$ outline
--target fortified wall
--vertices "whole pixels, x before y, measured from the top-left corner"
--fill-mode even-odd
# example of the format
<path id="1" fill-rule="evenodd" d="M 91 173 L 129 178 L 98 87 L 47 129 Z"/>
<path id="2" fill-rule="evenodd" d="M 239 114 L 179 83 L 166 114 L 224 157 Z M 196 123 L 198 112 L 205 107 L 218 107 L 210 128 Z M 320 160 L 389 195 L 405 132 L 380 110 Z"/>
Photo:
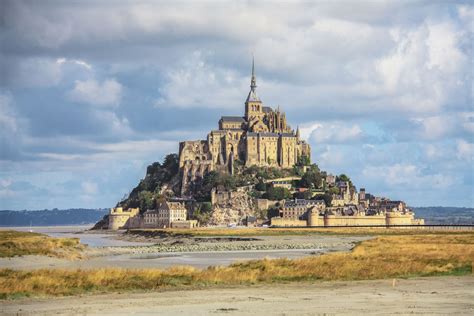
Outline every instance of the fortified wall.
<path id="1" fill-rule="evenodd" d="M 121 207 L 111 208 L 109 215 L 108 229 L 115 230 L 132 227 L 135 226 L 131 223 L 135 217 L 136 219 L 139 212 L 139 208 L 132 208 L 125 210 Z"/>
<path id="2" fill-rule="evenodd" d="M 271 219 L 271 225 L 281 227 L 293 227 L 297 226 L 318 227 L 352 226 L 387 226 L 410 225 L 424 225 L 424 219 L 415 219 L 413 213 L 388 212 L 380 215 L 360 215 L 360 214 L 348 216 L 338 215 L 320 215 L 319 212 L 314 212 L 309 211 L 308 213 L 307 220 L 293 219 L 289 218 L 275 217 Z"/>

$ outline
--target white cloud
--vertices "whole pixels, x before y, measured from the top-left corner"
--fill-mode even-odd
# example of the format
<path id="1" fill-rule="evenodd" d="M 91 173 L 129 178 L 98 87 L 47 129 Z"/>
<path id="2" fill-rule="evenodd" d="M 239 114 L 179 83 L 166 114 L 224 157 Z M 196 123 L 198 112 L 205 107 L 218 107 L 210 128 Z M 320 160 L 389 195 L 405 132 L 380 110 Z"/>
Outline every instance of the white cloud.
<path id="1" fill-rule="evenodd" d="M 161 96 L 155 103 L 155 107 L 173 107 L 188 108 L 192 107 L 221 108 L 229 107 L 236 104 L 242 104 L 244 96 L 244 78 L 242 78 L 234 71 L 219 68 L 206 62 L 202 52 L 196 50 L 186 59 L 178 69 L 170 70 L 167 74 L 167 82 L 159 89 Z"/>
<path id="2" fill-rule="evenodd" d="M 383 84 L 380 88 L 384 91 L 389 105 L 405 111 L 426 113 L 440 110 L 443 107 L 449 106 L 455 98 L 456 92 L 462 92 L 461 87 L 466 84 L 463 81 L 468 59 L 459 46 L 461 32 L 450 22 L 441 22 L 435 23 L 426 19 L 425 22 L 415 29 L 395 28 L 391 29 L 391 35 L 396 45 L 392 53 L 379 59 L 375 63 L 375 68 Z"/>
<path id="3" fill-rule="evenodd" d="M 78 80 L 75 82 L 75 86 L 73 90 L 69 92 L 69 97 L 75 101 L 106 107 L 114 107 L 118 106 L 121 100 L 123 92 L 123 86 L 113 78 L 111 79 L 106 79 L 101 83 L 94 79 L 91 79 L 83 81 Z"/>
<path id="4" fill-rule="evenodd" d="M 474 144 L 466 141 L 464 140 L 458 140 L 457 143 L 457 157 L 460 159 L 465 160 L 471 163 L 474 159 Z M 471 172 L 473 171 L 473 167 L 471 164 Z"/>
<path id="5" fill-rule="evenodd" d="M 414 136 L 421 141 L 422 140 L 436 140 L 447 139 L 452 137 L 469 136 L 474 134 L 474 112 L 460 112 L 456 113 L 446 113 L 438 115 L 412 118 L 410 121 L 414 124 L 411 129 L 404 133 L 404 137 L 408 139 L 413 139 Z"/>
<path id="6" fill-rule="evenodd" d="M 317 144 L 322 143 L 349 143 L 361 140 L 363 136 L 363 132 L 361 128 L 358 124 L 354 124 L 343 122 L 334 122 L 330 123 L 317 123 L 312 125 L 312 129 L 309 137 L 310 141 Z"/>
<path id="7" fill-rule="evenodd" d="M 56 61 L 56 63 L 61 65 L 67 63 L 72 63 L 83 67 L 89 70 L 91 70 L 92 69 L 92 65 L 88 64 L 88 63 L 82 60 L 75 59 L 59 58 Z"/>
<path id="8" fill-rule="evenodd" d="M 419 166 L 412 164 L 400 164 L 398 163 L 393 165 L 375 166 L 367 166 L 362 170 L 362 174 L 369 183 L 380 182 L 384 183 L 389 188 L 394 189 L 400 186 L 404 186 L 404 190 L 411 189 L 425 189 L 429 188 L 438 189 L 445 189 L 450 187 L 459 180 L 451 176 L 438 173 L 432 174 L 423 174 L 421 171 Z"/>

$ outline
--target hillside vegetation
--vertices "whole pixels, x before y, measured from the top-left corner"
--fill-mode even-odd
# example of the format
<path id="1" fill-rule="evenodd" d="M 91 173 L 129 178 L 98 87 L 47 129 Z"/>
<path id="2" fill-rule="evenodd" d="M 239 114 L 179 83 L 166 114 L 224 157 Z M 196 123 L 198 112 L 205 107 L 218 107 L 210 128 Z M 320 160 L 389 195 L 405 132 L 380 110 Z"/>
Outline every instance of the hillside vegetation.
<path id="1" fill-rule="evenodd" d="M 297 281 L 336 280 L 357 280 L 442 275 L 457 275 L 472 274 L 474 255 L 474 234 L 470 233 L 456 234 L 425 234 L 398 236 L 383 236 L 360 243 L 351 253 L 335 253 L 292 260 L 286 259 L 268 259 L 243 262 L 224 267 L 213 267 L 203 270 L 187 267 L 174 267 L 166 270 L 152 269 L 51 270 L 21 271 L 6 269 L 0 270 L 0 298 L 11 298 L 25 296 L 62 295 L 72 295 L 90 292 L 96 293 L 144 290 L 157 290 L 175 288 L 198 288 L 215 286 L 244 285 Z"/>
<path id="2" fill-rule="evenodd" d="M 29 255 L 41 255 L 64 258 L 73 259 L 82 257 L 82 251 L 87 247 L 79 243 L 80 242 L 78 238 L 53 238 L 39 233 L 21 232 L 10 230 L 0 231 L 0 257 L 9 257 Z"/>

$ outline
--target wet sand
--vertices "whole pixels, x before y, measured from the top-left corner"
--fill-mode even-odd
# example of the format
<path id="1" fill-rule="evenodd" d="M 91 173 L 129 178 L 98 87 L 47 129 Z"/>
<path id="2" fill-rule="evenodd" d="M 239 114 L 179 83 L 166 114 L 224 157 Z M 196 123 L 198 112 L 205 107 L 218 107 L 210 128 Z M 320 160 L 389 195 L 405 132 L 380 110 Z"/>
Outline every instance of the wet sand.
<path id="1" fill-rule="evenodd" d="M 88 258 L 81 260 L 71 260 L 41 256 L 28 256 L 8 258 L 0 258 L 0 268 L 20 269 L 27 270 L 31 269 L 52 268 L 81 269 L 110 267 L 123 268 L 165 268 L 178 265 L 188 265 L 198 268 L 206 268 L 209 266 L 226 265 L 239 261 L 268 258 L 287 258 L 292 259 L 306 256 L 317 255 L 330 252 L 350 251 L 358 241 L 370 238 L 367 237 L 306 236 L 287 236 L 283 237 L 277 236 L 266 236 L 254 241 L 212 242 L 206 242 L 202 243 L 205 250 L 208 246 L 211 251 L 185 251 L 163 252 L 161 246 L 113 247 L 98 247 L 87 250 Z M 232 250 L 243 245 L 249 245 L 257 247 L 273 247 L 277 249 L 265 250 L 260 249 L 254 250 Z M 288 249 L 287 246 L 299 245 L 302 249 Z M 180 249 L 186 250 L 190 246 L 180 245 Z M 217 246 L 221 251 L 215 251 Z"/>
<path id="2" fill-rule="evenodd" d="M 57 315 L 74 314 L 99 315 L 140 315 L 149 314 L 172 315 L 212 315 L 217 314 L 240 315 L 325 315 L 346 314 L 350 315 L 413 314 L 440 315 L 474 315 L 474 276 L 464 277 L 439 277 L 396 280 L 394 288 L 392 279 L 388 280 L 337 282 L 296 283 L 272 285 L 263 285 L 248 287 L 207 289 L 203 290 L 94 295 L 75 297 L 40 299 L 23 299 L 1 302 L 0 313 L 7 315 Z"/>

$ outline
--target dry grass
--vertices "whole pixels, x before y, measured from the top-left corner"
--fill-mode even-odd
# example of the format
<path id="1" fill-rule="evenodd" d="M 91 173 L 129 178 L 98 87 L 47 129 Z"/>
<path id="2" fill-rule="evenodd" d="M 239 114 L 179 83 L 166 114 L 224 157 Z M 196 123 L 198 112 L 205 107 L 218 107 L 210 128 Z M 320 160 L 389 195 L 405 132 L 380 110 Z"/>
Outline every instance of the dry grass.
<path id="1" fill-rule="evenodd" d="M 81 258 L 82 252 L 86 247 L 80 243 L 78 238 L 53 238 L 39 233 L 21 232 L 10 230 L 5 231 L 0 231 L 0 257 L 10 257 L 28 255 L 42 255 L 65 258 L 72 259 Z"/>
<path id="2" fill-rule="evenodd" d="M 460 234 L 389 236 L 384 236 L 360 243 L 351 253 L 336 253 L 293 260 L 283 259 L 270 260 L 266 259 L 238 263 L 225 267 L 213 267 L 203 270 L 187 267 L 178 267 L 165 270 L 151 269 L 131 270 L 121 269 L 75 270 L 57 270 L 17 271 L 5 269 L 0 270 L 0 297 L 4 298 L 35 295 L 70 295 L 88 292 L 103 292 L 164 289 L 169 288 L 187 288 L 296 281 L 329 280 L 354 280 L 451 274 L 471 274 L 474 260 L 474 234 Z"/>

